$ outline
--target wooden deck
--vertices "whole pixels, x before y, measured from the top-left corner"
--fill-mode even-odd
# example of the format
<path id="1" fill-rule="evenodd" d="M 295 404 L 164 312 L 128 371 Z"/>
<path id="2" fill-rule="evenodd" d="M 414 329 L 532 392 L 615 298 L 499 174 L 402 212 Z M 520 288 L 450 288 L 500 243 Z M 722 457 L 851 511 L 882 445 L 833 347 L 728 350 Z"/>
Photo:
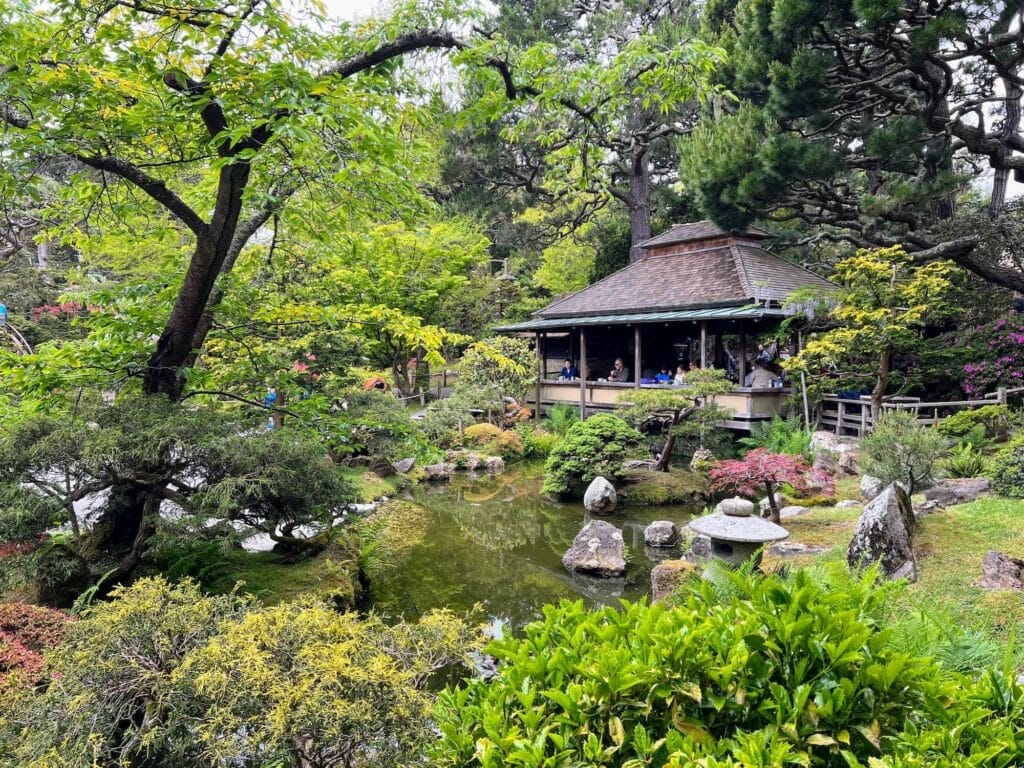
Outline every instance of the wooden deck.
<path id="1" fill-rule="evenodd" d="M 580 382 L 560 382 L 556 380 L 546 379 L 539 382 L 540 408 L 542 412 L 559 403 L 582 405 L 588 415 L 595 412 L 608 411 L 628 404 L 628 397 L 619 398 L 638 389 L 676 389 L 670 385 L 641 384 L 587 381 L 582 388 Z M 733 430 L 749 432 L 752 424 L 770 420 L 774 414 L 785 415 L 787 408 L 787 401 L 793 394 L 792 388 L 759 388 L 735 387 L 730 392 L 714 397 L 714 402 L 732 412 L 732 417 L 722 425 Z M 530 404 L 534 405 L 534 398 L 530 398 Z"/>

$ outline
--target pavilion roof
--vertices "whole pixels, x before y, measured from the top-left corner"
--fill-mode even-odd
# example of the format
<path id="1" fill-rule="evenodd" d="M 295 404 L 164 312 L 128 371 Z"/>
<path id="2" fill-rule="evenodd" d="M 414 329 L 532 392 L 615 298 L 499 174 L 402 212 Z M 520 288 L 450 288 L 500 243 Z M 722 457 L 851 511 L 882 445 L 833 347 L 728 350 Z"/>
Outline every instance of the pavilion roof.
<path id="1" fill-rule="evenodd" d="M 533 315 L 535 319 L 573 318 L 687 310 L 718 307 L 744 307 L 755 303 L 780 305 L 794 289 L 811 286 L 834 291 L 834 284 L 810 271 L 768 252 L 754 242 L 733 236 L 705 247 L 694 247 L 693 240 L 681 246 L 679 251 L 647 256 L 578 292 L 556 300 Z"/>
<path id="2" fill-rule="evenodd" d="M 741 233 L 732 233 L 725 231 L 709 220 L 703 220 L 697 222 L 676 224 L 661 234 L 640 242 L 638 246 L 645 249 L 672 244 L 705 240 L 726 237 L 734 237 L 758 240 L 774 237 L 769 232 L 757 227 L 749 227 Z"/>

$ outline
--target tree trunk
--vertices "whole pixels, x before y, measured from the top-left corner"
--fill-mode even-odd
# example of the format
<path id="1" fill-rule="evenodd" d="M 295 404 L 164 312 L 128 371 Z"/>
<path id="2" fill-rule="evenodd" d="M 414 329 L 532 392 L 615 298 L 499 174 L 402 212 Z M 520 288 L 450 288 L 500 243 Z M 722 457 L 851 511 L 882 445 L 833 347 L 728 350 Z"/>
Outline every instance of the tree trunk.
<path id="1" fill-rule="evenodd" d="M 645 253 L 637 244 L 651 237 L 651 215 L 650 170 L 648 157 L 645 150 L 640 150 L 630 164 L 628 200 L 628 209 L 630 228 L 630 263 L 637 262 Z"/>
<path id="2" fill-rule="evenodd" d="M 676 437 L 672 430 L 672 428 L 683 422 L 693 414 L 699 406 L 695 405 L 682 409 L 678 409 L 674 411 L 672 423 L 670 425 L 657 463 L 655 466 L 655 471 L 664 472 L 669 472 L 671 454 L 675 447 Z"/>
<path id="3" fill-rule="evenodd" d="M 876 422 L 881 413 L 882 402 L 887 390 L 888 381 L 891 371 L 893 359 L 893 354 L 891 348 L 887 346 L 880 351 L 876 382 L 875 386 L 871 394 L 872 419 Z"/>
<path id="4" fill-rule="evenodd" d="M 781 513 L 775 498 L 776 489 L 772 482 L 766 482 L 765 485 L 769 502 L 769 517 L 771 521 L 776 524 L 781 524 Z"/>
<path id="5" fill-rule="evenodd" d="M 1021 112 L 1021 100 L 1024 95 L 1024 89 L 1009 80 L 1004 78 L 1002 82 L 1007 95 L 1004 101 L 1004 120 L 1002 132 L 1002 137 L 1005 145 L 1009 140 L 1020 128 Z M 1010 168 L 996 167 L 994 175 L 993 186 L 989 209 L 989 214 L 992 219 L 998 219 L 1003 212 L 1010 173 Z M 1009 155 L 1009 151 L 1004 149 L 1004 157 Z"/>
<path id="6" fill-rule="evenodd" d="M 249 179 L 250 171 L 248 163 L 240 162 L 221 169 L 216 208 L 205 236 L 197 236 L 196 247 L 174 306 L 153 354 L 148 361 L 143 390 L 148 394 L 163 394 L 176 401 L 181 395 L 184 383 L 181 371 L 188 361 L 194 359 L 193 351 L 202 346 L 209 323 L 202 322 L 210 296 L 225 260 L 229 253 L 240 219 L 243 194 Z M 201 335 L 197 333 L 201 328 L 205 329 Z"/>

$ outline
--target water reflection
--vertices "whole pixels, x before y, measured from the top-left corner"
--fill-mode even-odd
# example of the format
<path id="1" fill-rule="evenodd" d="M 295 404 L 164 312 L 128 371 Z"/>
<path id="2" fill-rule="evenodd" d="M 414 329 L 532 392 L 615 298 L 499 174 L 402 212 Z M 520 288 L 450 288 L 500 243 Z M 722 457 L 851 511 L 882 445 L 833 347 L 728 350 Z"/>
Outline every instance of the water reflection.
<path id="1" fill-rule="evenodd" d="M 571 575 L 562 568 L 560 559 L 587 518 L 581 503 L 561 504 L 540 495 L 542 466 L 528 464 L 496 477 L 458 478 L 449 485 L 419 486 L 408 498 L 421 508 L 409 512 L 416 530 L 388 559 L 388 568 L 371 575 L 371 590 L 376 610 L 410 619 L 432 608 L 447 606 L 461 612 L 481 603 L 496 633 L 516 629 L 541 616 L 542 606 L 566 598 L 583 598 L 592 605 L 613 604 L 620 598 L 636 599 L 649 593 L 650 571 L 656 561 L 672 554 L 644 546 L 643 529 L 652 521 L 666 518 L 682 525 L 698 510 L 683 506 L 627 509 L 606 519 L 622 529 L 627 550 L 628 568 L 624 579 L 600 580 Z"/>

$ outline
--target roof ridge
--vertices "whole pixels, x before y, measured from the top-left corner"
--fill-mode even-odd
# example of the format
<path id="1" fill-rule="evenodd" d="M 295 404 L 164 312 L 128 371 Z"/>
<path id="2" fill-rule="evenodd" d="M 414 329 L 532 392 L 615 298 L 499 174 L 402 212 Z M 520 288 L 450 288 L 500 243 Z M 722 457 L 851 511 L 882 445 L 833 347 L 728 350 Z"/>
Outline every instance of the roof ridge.
<path id="1" fill-rule="evenodd" d="M 831 280 L 807 268 L 802 265 L 788 260 L 773 252 L 755 245 L 735 244 L 733 247 L 741 246 L 758 250 L 769 255 L 790 266 L 807 273 L 818 279 L 822 280 L 838 287 L 838 285 Z"/>
<path id="2" fill-rule="evenodd" d="M 728 246 L 731 253 L 742 286 L 748 293 L 751 298 L 755 297 L 754 288 L 750 281 L 746 266 L 739 251 L 737 243 L 732 243 Z M 764 249 L 758 249 L 767 253 Z"/>

